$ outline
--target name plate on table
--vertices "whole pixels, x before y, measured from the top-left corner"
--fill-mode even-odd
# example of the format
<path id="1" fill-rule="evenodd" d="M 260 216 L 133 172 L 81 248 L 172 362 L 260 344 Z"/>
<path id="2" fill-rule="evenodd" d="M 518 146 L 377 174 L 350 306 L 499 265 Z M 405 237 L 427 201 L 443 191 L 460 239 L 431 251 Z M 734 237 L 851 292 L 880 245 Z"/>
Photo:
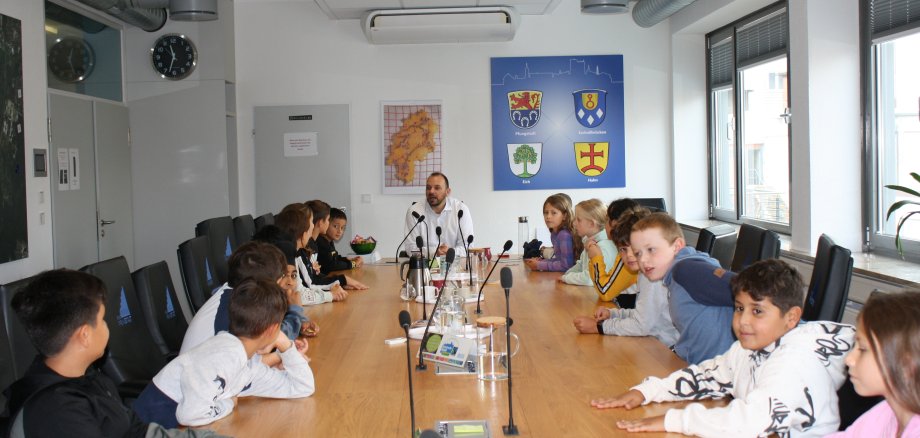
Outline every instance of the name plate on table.
<path id="1" fill-rule="evenodd" d="M 422 357 L 426 360 L 441 365 L 445 365 L 460 368 L 465 368 L 468 355 L 476 349 L 476 339 L 463 338 L 453 335 L 448 335 L 444 336 L 437 333 L 429 333 L 427 337 L 422 340 L 421 351 Z"/>
<path id="2" fill-rule="evenodd" d="M 466 421 L 440 421 L 435 424 L 435 431 L 441 436 L 445 438 L 456 438 L 460 437 L 469 438 L 491 438 L 491 434 L 488 426 L 488 422 L 484 420 L 470 420 Z"/>

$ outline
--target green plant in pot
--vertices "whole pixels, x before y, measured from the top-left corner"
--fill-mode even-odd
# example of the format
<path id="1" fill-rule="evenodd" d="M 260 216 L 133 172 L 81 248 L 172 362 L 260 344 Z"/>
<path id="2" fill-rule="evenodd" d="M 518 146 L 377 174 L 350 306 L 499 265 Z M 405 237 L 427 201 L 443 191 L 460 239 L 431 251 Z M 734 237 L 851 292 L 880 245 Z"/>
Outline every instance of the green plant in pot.
<path id="1" fill-rule="evenodd" d="M 903 226 L 910 217 L 916 214 L 920 214 L 920 209 L 916 209 L 920 206 L 920 192 L 911 188 L 899 185 L 891 184 L 884 187 L 904 193 L 914 197 L 916 199 L 907 199 L 898 201 L 892 204 L 889 208 L 885 220 L 889 220 L 893 213 L 906 206 L 914 206 L 915 210 L 911 211 L 899 219 L 896 230 L 895 239 L 896 248 L 903 259 L 903 246 L 901 238 L 901 231 Z M 920 174 L 911 171 L 910 176 L 920 184 Z"/>

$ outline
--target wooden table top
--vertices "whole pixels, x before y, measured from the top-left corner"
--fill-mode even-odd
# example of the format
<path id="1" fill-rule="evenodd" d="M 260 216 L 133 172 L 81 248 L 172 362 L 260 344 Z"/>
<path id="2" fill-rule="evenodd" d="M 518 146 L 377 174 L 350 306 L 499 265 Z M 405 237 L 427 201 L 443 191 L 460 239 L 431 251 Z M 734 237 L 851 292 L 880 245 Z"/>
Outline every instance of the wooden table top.
<path id="1" fill-rule="evenodd" d="M 348 273 L 371 287 L 370 291 L 353 291 L 345 302 L 306 307 L 306 314 L 320 325 L 320 336 L 310 339 L 309 353 L 317 390 L 309 399 L 279 400 L 242 397 L 232 415 L 206 427 L 220 433 L 240 437 L 410 437 L 410 416 L 405 344 L 386 346 L 383 340 L 404 335 L 398 323 L 398 312 L 408 309 L 414 320 L 421 318 L 422 304 L 400 301 L 397 266 L 391 264 L 366 266 Z M 596 410 L 589 405 L 590 399 L 616 396 L 649 375 L 664 376 L 686 364 L 654 338 L 635 338 L 578 334 L 571 322 L 576 315 L 591 315 L 599 303 L 592 288 L 557 284 L 558 273 L 527 272 L 519 262 L 508 262 L 515 275 L 510 297 L 511 316 L 514 321 L 512 332 L 519 336 L 522 346 L 512 362 L 514 420 L 522 437 L 604 437 L 628 435 L 617 428 L 614 421 L 663 414 L 669 408 L 685 405 L 681 403 L 653 404 L 627 411 L 620 409 Z M 501 426 L 508 423 L 507 382 L 481 382 L 473 375 L 436 375 L 432 363 L 425 372 L 412 371 L 417 428 L 431 429 L 438 420 L 487 420 L 493 437 L 503 437 Z M 505 315 L 505 298 L 497 281 L 492 281 L 484 288 L 483 315 Z M 413 358 L 418 350 L 418 341 L 410 340 Z M 643 437 L 680 436 L 676 434 L 642 434 Z M 467 311 L 475 318 L 475 304 L 468 304 Z"/>

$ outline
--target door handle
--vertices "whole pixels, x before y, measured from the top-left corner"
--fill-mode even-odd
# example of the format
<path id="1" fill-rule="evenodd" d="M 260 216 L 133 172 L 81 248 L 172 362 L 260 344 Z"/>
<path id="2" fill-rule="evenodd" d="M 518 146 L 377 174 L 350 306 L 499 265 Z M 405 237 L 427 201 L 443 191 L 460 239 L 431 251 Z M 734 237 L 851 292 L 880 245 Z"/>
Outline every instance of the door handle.
<path id="1" fill-rule="evenodd" d="M 114 220 L 100 220 L 100 225 L 103 226 L 110 225 L 116 223 L 116 221 Z"/>

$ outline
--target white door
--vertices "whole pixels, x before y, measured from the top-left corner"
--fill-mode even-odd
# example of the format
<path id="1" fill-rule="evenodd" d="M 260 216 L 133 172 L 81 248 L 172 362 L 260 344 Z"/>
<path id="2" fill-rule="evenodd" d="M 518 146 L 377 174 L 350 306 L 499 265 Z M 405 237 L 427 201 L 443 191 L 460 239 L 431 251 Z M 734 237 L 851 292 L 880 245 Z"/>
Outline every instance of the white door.
<path id="1" fill-rule="evenodd" d="M 117 104 L 96 102 L 87 99 L 49 93 L 49 112 L 51 135 L 50 166 L 54 180 L 51 189 L 53 228 L 54 266 L 78 269 L 85 265 L 121 255 L 125 256 L 133 269 L 133 222 L 132 218 L 130 146 L 128 136 L 127 108 Z"/>

